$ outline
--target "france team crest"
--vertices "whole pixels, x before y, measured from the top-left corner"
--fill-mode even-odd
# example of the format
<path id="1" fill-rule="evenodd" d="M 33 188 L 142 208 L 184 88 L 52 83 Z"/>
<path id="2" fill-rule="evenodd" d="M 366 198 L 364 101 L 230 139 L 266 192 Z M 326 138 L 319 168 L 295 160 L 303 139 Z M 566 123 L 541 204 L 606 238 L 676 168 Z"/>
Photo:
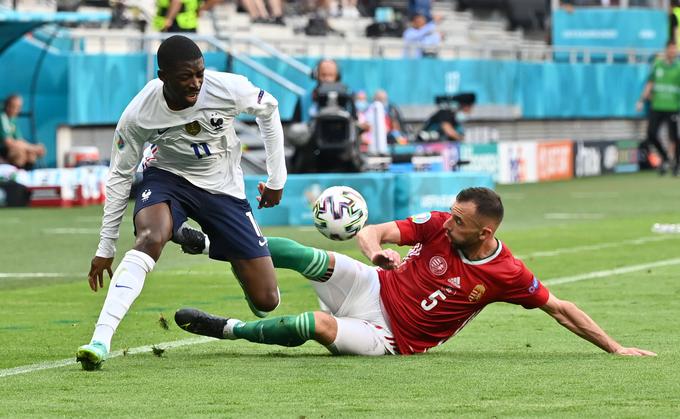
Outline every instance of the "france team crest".
<path id="1" fill-rule="evenodd" d="M 194 136 L 198 134 L 201 130 L 201 127 L 198 121 L 194 121 L 185 125 L 185 129 L 190 135 Z"/>

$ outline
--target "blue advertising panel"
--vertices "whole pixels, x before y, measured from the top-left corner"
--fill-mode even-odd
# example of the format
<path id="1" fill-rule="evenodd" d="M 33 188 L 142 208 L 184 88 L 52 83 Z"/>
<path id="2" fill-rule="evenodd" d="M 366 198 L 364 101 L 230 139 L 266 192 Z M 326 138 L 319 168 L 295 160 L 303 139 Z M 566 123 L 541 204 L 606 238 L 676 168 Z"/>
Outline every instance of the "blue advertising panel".
<path id="1" fill-rule="evenodd" d="M 394 175 L 386 173 L 363 173 L 359 174 L 301 174 L 289 175 L 285 186 L 283 199 L 277 207 L 257 210 L 257 183 L 267 179 L 263 176 L 245 176 L 245 185 L 247 198 L 254 210 L 254 214 L 259 224 L 263 226 L 282 225 L 313 226 L 311 210 L 314 202 L 325 188 L 342 185 L 351 187 L 360 192 L 366 201 L 369 209 L 369 223 L 380 223 L 393 220 L 395 215 L 393 208 L 395 188 L 394 183 Z"/>
<path id="2" fill-rule="evenodd" d="M 576 8 L 571 12 L 561 9 L 554 11 L 552 15 L 553 28 L 552 32 L 554 45 L 559 47 L 564 46 L 595 47 L 624 48 L 647 48 L 662 49 L 667 40 L 669 31 L 668 27 L 669 21 L 667 13 L 663 10 L 655 9 L 641 9 L 631 8 L 627 9 L 609 8 Z"/>
<path id="3" fill-rule="evenodd" d="M 415 214 L 436 210 L 448 212 L 459 191 L 465 188 L 475 186 L 493 188 L 495 184 L 490 173 L 431 172 L 415 172 L 396 175 L 396 188 L 394 210 L 397 219 L 402 219 Z"/>

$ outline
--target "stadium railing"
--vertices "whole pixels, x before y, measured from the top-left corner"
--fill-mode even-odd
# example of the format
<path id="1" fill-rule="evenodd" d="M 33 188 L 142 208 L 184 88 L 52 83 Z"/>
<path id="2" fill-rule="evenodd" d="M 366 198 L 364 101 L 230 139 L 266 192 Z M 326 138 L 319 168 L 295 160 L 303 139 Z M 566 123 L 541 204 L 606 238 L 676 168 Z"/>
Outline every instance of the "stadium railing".
<path id="1" fill-rule="evenodd" d="M 196 35 L 195 39 L 203 44 L 210 50 L 222 50 L 240 57 L 251 56 L 275 56 L 305 74 L 310 74 L 311 68 L 305 64 L 294 59 L 292 55 L 340 58 L 399 58 L 403 56 L 404 44 L 400 39 L 375 39 L 355 40 L 333 39 L 331 43 L 325 38 L 302 37 L 277 40 L 264 40 L 254 36 L 231 36 L 223 38 Z M 650 49 L 587 47 L 559 47 L 533 43 L 514 46 L 497 45 L 489 39 L 488 44 L 442 44 L 439 49 L 439 58 L 448 59 L 473 58 L 541 62 L 587 63 L 598 62 L 607 64 L 620 63 L 648 63 L 660 50 Z M 164 37 L 159 34 L 142 34 L 131 32 L 94 32 L 90 30 L 76 29 L 62 35 L 72 40 L 72 44 L 77 51 L 92 53 L 135 52 L 145 51 L 152 54 L 157 43 Z"/>

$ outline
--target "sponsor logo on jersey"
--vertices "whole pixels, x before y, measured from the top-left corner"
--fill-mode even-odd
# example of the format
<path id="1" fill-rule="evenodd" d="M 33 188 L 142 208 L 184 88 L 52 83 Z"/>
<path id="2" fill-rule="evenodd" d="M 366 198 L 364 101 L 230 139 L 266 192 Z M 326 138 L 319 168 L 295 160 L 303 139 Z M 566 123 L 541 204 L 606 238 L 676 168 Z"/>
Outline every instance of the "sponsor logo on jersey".
<path id="1" fill-rule="evenodd" d="M 116 140 L 116 145 L 118 149 L 119 150 L 123 150 L 125 146 L 125 143 L 122 137 L 118 137 L 117 142 Z"/>
<path id="2" fill-rule="evenodd" d="M 201 127 L 198 121 L 194 121 L 185 125 L 185 129 L 190 135 L 195 136 L 201 131 Z"/>
<path id="3" fill-rule="evenodd" d="M 539 283 L 536 277 L 534 277 L 533 280 L 532 285 L 528 288 L 528 292 L 531 294 L 534 294 L 538 288 L 539 287 Z"/>
<path id="4" fill-rule="evenodd" d="M 446 260 L 441 256 L 436 255 L 431 258 L 429 262 L 429 269 L 434 275 L 439 276 L 443 275 L 447 270 L 448 266 Z"/>
<path id="5" fill-rule="evenodd" d="M 143 191 L 141 195 L 142 199 L 142 202 L 146 202 L 149 198 L 151 194 L 152 193 L 150 189 L 147 189 Z"/>
<path id="6" fill-rule="evenodd" d="M 423 212 L 425 213 L 421 213 L 413 215 L 411 217 L 412 222 L 418 224 L 423 224 L 428 221 L 431 217 L 431 213 L 429 212 Z"/>
<path id="7" fill-rule="evenodd" d="M 268 242 L 267 238 L 263 238 L 265 237 L 261 238 L 258 242 L 259 246 L 261 247 L 265 246 Z"/>
<path id="8" fill-rule="evenodd" d="M 219 130 L 223 128 L 224 119 L 218 114 L 218 113 L 214 112 L 210 114 L 210 116 L 209 121 L 211 125 L 215 130 Z"/>
<path id="9" fill-rule="evenodd" d="M 258 105 L 259 103 L 260 105 L 265 92 L 263 91 L 265 90 L 260 89 L 258 94 L 257 101 Z"/>
<path id="10" fill-rule="evenodd" d="M 165 128 L 163 129 L 158 129 L 157 131 L 158 135 L 162 135 L 163 134 L 167 131 L 169 130 L 169 128 Z"/>
<path id="11" fill-rule="evenodd" d="M 469 302 L 478 302 L 482 297 L 486 290 L 484 286 L 480 284 L 477 284 L 471 292 L 468 297 Z"/>
<path id="12" fill-rule="evenodd" d="M 447 282 L 456 288 L 461 288 L 461 281 L 460 277 L 453 277 L 447 279 Z"/>

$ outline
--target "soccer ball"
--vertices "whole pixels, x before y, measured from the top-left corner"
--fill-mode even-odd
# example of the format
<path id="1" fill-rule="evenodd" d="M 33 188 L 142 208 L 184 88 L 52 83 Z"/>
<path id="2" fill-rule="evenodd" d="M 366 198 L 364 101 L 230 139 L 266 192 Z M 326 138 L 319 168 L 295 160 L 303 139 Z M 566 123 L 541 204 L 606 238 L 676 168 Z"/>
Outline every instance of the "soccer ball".
<path id="1" fill-rule="evenodd" d="M 366 202 L 359 192 L 347 186 L 334 186 L 323 191 L 317 199 L 312 210 L 314 224 L 318 231 L 331 240 L 347 240 L 355 236 L 364 225 L 368 217 L 368 210 Z"/>

